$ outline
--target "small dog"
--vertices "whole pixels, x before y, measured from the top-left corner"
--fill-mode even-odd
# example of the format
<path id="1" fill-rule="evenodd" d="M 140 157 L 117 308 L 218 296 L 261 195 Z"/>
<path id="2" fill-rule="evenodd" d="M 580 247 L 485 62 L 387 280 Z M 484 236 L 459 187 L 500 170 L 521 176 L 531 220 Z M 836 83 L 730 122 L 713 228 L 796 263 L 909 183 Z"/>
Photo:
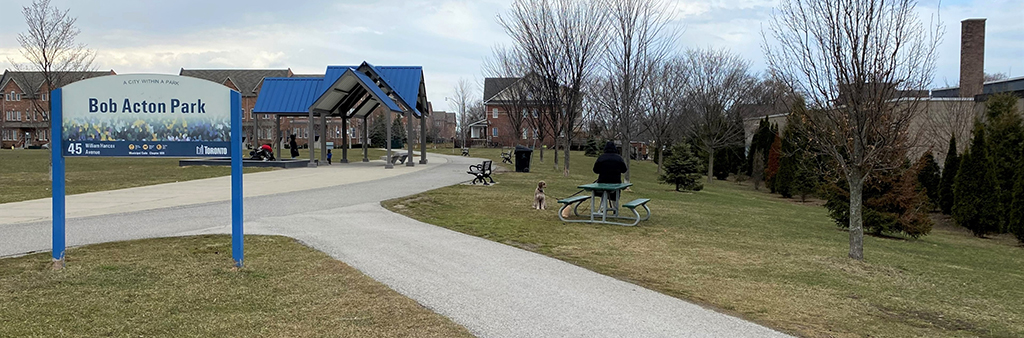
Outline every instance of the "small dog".
<path id="1" fill-rule="evenodd" d="M 546 197 L 544 191 L 546 187 L 546 183 L 544 181 L 540 181 L 535 192 L 535 197 L 533 207 L 539 210 L 546 210 Z"/>

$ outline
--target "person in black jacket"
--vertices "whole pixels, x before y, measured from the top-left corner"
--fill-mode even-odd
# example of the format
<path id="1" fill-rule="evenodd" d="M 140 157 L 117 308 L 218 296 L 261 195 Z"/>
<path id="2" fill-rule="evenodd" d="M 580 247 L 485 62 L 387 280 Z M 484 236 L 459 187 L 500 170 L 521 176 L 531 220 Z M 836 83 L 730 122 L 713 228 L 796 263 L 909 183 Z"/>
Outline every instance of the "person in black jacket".
<path id="1" fill-rule="evenodd" d="M 290 149 L 290 154 L 292 158 L 295 158 L 299 156 L 299 152 L 297 143 L 296 139 L 296 135 L 292 134 L 290 137 L 289 147 Z"/>
<path id="2" fill-rule="evenodd" d="M 623 158 L 618 154 L 616 145 L 612 142 L 608 142 L 605 147 L 604 153 L 596 161 L 594 165 L 593 172 L 599 175 L 596 183 L 622 183 L 621 175 L 627 171 L 627 167 Z"/>
<path id="3" fill-rule="evenodd" d="M 593 168 L 593 172 L 599 175 L 596 183 L 622 183 L 621 175 L 627 171 L 627 167 L 624 160 L 618 153 L 616 145 L 612 142 L 608 142 L 605 147 L 604 154 L 598 157 Z M 610 203 L 617 200 L 618 193 L 610 193 L 608 197 Z"/>

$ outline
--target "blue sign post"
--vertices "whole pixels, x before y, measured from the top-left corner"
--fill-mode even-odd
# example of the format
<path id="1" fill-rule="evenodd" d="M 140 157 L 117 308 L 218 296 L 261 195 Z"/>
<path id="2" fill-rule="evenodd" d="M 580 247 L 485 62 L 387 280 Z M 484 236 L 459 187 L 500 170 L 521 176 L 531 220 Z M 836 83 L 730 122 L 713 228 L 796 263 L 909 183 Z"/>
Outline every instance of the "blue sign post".
<path id="1" fill-rule="evenodd" d="M 232 184 L 232 255 L 237 267 L 242 267 L 244 243 L 243 238 L 243 181 L 241 145 L 242 143 L 242 125 L 241 94 L 235 91 L 231 91 L 231 105 L 232 109 L 231 120 L 231 170 L 232 176 L 231 180 Z"/>
<path id="2" fill-rule="evenodd" d="M 241 94 L 220 84 L 200 79 L 170 75 L 131 74 L 101 77 L 80 81 L 51 91 L 51 138 L 53 210 L 52 238 L 54 266 L 57 270 L 64 266 L 66 245 L 65 228 L 65 156 L 112 157 L 230 157 L 232 165 L 232 255 L 236 265 L 241 268 L 243 260 L 243 208 Z"/>
<path id="3" fill-rule="evenodd" d="M 63 114 L 62 107 L 62 90 L 58 88 L 51 92 L 51 131 L 52 199 L 52 255 L 55 269 L 63 268 L 65 261 L 65 168 L 65 161 L 62 151 L 63 128 L 61 123 Z"/>

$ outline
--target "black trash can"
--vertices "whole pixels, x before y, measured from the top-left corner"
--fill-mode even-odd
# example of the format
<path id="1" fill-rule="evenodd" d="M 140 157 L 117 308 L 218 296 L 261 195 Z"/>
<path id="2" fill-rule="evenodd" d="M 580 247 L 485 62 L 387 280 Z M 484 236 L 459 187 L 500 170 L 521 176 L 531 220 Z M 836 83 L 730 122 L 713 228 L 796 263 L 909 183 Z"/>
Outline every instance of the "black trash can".
<path id="1" fill-rule="evenodd" d="M 530 172 L 530 164 L 533 150 L 524 146 L 519 145 L 515 149 L 515 161 L 516 172 Z"/>

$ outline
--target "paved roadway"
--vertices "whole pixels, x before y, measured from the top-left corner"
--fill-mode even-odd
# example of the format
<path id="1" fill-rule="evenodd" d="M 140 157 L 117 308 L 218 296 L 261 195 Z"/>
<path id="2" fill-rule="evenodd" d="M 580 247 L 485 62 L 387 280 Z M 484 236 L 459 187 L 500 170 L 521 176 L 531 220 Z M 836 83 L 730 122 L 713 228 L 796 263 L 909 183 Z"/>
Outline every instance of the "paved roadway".
<path id="1" fill-rule="evenodd" d="M 309 182 L 288 183 L 289 169 L 246 176 L 246 185 L 277 185 L 285 192 L 246 197 L 245 227 L 248 234 L 277 234 L 293 237 L 350 265 L 438 313 L 447 316 L 481 337 L 789 337 L 775 331 L 545 256 L 419 222 L 383 209 L 378 202 L 466 181 L 465 169 L 474 159 L 430 155 L 432 163 L 415 169 L 396 166 L 397 175 L 381 178 L 369 174 L 365 180 L 354 179 L 338 185 L 294 191 L 295 185 Z M 73 246 L 130 239 L 230 232 L 230 204 L 227 200 L 201 203 L 68 219 L 68 244 Z M 50 221 L 0 224 L 0 256 L 50 250 Z M 208 180 L 175 183 L 177 192 L 210 190 Z M 133 192 L 147 190 L 136 188 L 114 192 L 124 200 L 130 200 Z M 345 174 L 345 166 L 311 169 Z M 0 213 L 18 214 L 11 204 L 1 204 Z M 265 182 L 252 179 L 264 176 Z"/>

